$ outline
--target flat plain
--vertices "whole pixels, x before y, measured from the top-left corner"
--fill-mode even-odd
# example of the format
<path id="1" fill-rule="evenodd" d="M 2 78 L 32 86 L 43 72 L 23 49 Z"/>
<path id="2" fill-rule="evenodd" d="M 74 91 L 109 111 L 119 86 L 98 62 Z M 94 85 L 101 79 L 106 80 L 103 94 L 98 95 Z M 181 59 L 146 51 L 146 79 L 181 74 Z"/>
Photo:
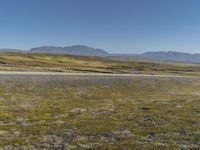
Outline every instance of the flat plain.
<path id="1" fill-rule="evenodd" d="M 200 64 L 134 59 L 129 60 L 123 59 L 92 57 L 51 54 L 45 54 L 13 53 L 5 52 L 7 53 L 0 53 L 0 71 L 28 71 L 60 72 L 91 73 L 87 75 L 65 75 L 13 74 L 0 74 L 0 149 L 4 149 L 8 150 L 13 149 L 19 150 L 24 149 L 69 149 L 73 150 L 86 149 L 118 149 L 122 150 L 133 149 L 200 149 Z M 109 75 L 91 75 L 94 73 L 99 73 L 122 74 L 119 76 Z M 138 76 L 122 76 L 126 73 L 131 74 L 138 74 Z M 140 74 L 148 74 L 153 76 L 140 76 Z M 168 75 L 166 76 L 155 76 L 157 75 Z"/>

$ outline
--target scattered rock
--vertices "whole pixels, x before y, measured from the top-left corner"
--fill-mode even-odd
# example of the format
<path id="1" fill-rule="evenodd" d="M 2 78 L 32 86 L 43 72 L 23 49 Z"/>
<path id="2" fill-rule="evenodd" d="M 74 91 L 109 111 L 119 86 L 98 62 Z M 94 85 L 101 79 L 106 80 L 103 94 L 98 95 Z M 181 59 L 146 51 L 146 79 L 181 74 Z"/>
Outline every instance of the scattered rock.
<path id="1" fill-rule="evenodd" d="M 154 133 L 151 133 L 145 137 L 142 138 L 142 142 L 147 143 L 152 141 L 156 139 L 156 137 Z"/>
<path id="2" fill-rule="evenodd" d="M 72 113 L 85 112 L 87 111 L 87 109 L 81 108 L 75 108 L 70 111 Z"/>

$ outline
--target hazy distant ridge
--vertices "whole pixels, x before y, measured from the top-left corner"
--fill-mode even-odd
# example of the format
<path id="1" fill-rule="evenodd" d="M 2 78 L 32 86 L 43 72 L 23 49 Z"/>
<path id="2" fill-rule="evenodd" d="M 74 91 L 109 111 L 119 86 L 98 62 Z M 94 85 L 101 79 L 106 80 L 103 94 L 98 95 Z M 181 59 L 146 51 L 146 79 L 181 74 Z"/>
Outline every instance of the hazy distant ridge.
<path id="1" fill-rule="evenodd" d="M 165 60 L 180 61 L 185 61 L 196 62 L 200 62 L 200 54 L 192 54 L 180 52 L 169 51 L 167 52 L 160 51 L 156 52 L 147 52 L 141 55 L 148 58 L 149 58 L 161 60 Z"/>

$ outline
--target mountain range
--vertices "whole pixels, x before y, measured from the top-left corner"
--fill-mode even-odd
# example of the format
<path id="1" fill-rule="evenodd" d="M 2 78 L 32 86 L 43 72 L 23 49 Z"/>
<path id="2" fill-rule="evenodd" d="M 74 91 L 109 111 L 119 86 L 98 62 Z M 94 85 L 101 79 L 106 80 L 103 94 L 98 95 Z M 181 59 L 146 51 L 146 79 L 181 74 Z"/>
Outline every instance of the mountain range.
<path id="1" fill-rule="evenodd" d="M 27 51 L 24 51 L 16 49 L 0 49 L 0 51 L 13 52 L 19 52 L 38 53 L 48 53 L 67 54 L 75 55 L 90 56 L 94 56 L 109 57 L 128 58 L 139 58 L 146 59 L 144 58 L 150 59 L 161 60 L 180 61 L 189 62 L 200 63 L 200 54 L 192 54 L 180 52 L 170 51 L 164 52 L 166 51 L 156 51 L 148 52 L 141 54 L 111 54 L 107 52 L 104 50 L 87 46 L 85 45 L 75 45 L 73 46 L 62 47 L 50 46 L 46 46 L 36 47 L 31 49 Z"/>

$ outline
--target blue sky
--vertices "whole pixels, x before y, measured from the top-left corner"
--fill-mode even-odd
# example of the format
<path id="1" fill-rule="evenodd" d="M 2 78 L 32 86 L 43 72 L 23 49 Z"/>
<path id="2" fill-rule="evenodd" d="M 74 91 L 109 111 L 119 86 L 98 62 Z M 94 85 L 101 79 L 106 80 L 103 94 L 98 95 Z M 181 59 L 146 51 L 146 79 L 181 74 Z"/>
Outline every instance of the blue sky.
<path id="1" fill-rule="evenodd" d="M 194 53 L 200 53 L 200 0 L 0 0 L 0 48 L 10 48 L 27 49 L 38 46 L 46 45 L 67 46 L 77 44 L 82 44 L 104 49 L 110 52 L 121 53 L 142 53 L 146 51 L 180 51 Z"/>

